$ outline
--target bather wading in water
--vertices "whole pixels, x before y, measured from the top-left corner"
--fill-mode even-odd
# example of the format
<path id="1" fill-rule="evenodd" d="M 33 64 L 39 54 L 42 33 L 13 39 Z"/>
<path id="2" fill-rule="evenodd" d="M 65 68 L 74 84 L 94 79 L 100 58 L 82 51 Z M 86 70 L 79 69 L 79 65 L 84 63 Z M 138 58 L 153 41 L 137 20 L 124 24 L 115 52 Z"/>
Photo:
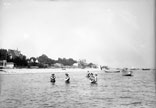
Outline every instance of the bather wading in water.
<path id="1" fill-rule="evenodd" d="M 56 79 L 55 74 L 52 74 L 50 78 L 50 81 L 54 83 L 55 83 L 56 80 L 54 79 Z"/>
<path id="2" fill-rule="evenodd" d="M 70 78 L 68 73 L 66 73 L 65 76 L 66 76 L 65 79 L 65 83 L 70 83 Z"/>
<path id="3" fill-rule="evenodd" d="M 89 80 L 94 80 L 94 76 L 93 73 L 90 73 L 89 76 Z"/>
<path id="4" fill-rule="evenodd" d="M 96 73 L 94 77 L 93 73 L 91 73 L 90 80 L 91 83 L 97 83 L 97 75 Z"/>
<path id="5" fill-rule="evenodd" d="M 91 73 L 88 71 L 87 70 L 87 74 L 86 77 L 89 78 Z"/>

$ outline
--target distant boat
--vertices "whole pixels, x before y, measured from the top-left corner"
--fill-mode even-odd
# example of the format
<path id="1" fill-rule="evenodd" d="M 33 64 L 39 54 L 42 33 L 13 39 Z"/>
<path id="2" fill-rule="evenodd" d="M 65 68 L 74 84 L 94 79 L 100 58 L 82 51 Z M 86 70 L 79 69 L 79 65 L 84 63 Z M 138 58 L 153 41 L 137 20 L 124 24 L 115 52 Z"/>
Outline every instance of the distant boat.
<path id="1" fill-rule="evenodd" d="M 123 69 L 122 71 L 122 75 L 125 76 L 133 76 L 133 75 L 131 70 Z"/>
<path id="2" fill-rule="evenodd" d="M 107 69 L 103 70 L 107 73 L 119 73 L 121 71 L 119 70 L 105 70 Z"/>
<path id="3" fill-rule="evenodd" d="M 141 70 L 150 70 L 150 68 L 144 68 Z"/>
<path id="4" fill-rule="evenodd" d="M 125 73 L 127 74 L 123 74 L 123 76 L 133 76 L 132 73 Z"/>

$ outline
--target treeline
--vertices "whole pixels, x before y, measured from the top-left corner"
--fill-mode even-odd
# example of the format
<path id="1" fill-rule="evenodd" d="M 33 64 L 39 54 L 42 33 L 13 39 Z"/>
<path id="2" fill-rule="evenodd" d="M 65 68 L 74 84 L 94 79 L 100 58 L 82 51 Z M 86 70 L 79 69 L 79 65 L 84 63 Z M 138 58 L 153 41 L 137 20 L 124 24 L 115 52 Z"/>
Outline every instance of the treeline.
<path id="1" fill-rule="evenodd" d="M 36 66 L 40 68 L 55 67 L 55 66 L 58 67 L 65 67 L 69 66 L 70 67 L 74 65 L 74 63 L 77 63 L 77 66 L 81 68 L 92 67 L 96 67 L 95 64 L 91 63 L 86 63 L 86 61 L 80 60 L 78 61 L 71 58 L 67 59 L 68 58 L 59 58 L 56 60 L 49 58 L 47 55 L 43 54 L 41 56 L 37 57 L 33 57 L 27 58 L 25 55 L 21 54 L 21 52 L 17 50 L 12 50 L 0 49 L 0 60 L 6 60 L 8 62 L 13 62 L 15 67 L 27 67 L 29 68 L 33 66 Z"/>
<path id="2" fill-rule="evenodd" d="M 0 60 L 6 60 L 8 62 L 13 62 L 15 67 L 20 66 L 24 67 L 27 66 L 28 66 L 27 60 L 25 55 L 19 53 L 18 56 L 14 55 L 14 56 L 9 53 L 6 49 L 0 49 Z"/>
<path id="3" fill-rule="evenodd" d="M 47 55 L 43 54 L 42 55 L 36 58 L 35 57 L 31 57 L 29 60 L 29 64 L 33 66 L 46 67 L 54 66 L 56 63 L 62 64 L 62 66 L 71 66 L 75 63 L 77 63 L 77 61 L 71 58 L 68 59 L 64 58 L 58 58 L 58 60 L 55 60 L 48 57 Z"/>

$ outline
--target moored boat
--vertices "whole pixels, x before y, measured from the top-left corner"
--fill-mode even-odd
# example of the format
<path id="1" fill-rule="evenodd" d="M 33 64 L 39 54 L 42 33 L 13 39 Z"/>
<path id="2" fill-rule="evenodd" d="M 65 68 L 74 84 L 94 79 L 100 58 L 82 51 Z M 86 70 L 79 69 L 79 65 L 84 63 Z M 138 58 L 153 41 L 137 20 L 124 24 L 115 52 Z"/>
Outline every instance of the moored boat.
<path id="1" fill-rule="evenodd" d="M 107 69 L 103 70 L 107 73 L 119 73 L 121 71 L 119 70 L 105 70 Z"/>
<path id="2" fill-rule="evenodd" d="M 125 76 L 133 76 L 132 72 L 133 73 L 132 71 L 127 69 L 123 69 L 122 71 L 122 75 Z"/>
<path id="3" fill-rule="evenodd" d="M 119 73 L 121 71 L 117 70 L 115 71 L 111 70 L 105 70 L 106 73 Z"/>
<path id="4" fill-rule="evenodd" d="M 123 76 L 132 76 L 132 74 L 123 74 Z"/>

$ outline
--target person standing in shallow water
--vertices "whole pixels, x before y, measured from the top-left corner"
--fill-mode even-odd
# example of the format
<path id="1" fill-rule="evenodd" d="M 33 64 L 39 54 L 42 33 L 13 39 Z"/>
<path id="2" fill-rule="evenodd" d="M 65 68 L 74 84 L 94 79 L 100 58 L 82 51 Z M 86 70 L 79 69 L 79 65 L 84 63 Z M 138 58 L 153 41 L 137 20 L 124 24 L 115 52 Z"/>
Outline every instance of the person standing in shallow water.
<path id="1" fill-rule="evenodd" d="M 93 73 L 90 73 L 89 77 L 90 81 L 93 81 L 94 80 L 94 76 Z"/>
<path id="2" fill-rule="evenodd" d="M 94 79 L 95 83 L 97 83 L 97 74 L 95 74 Z"/>
<path id="3" fill-rule="evenodd" d="M 66 73 L 65 76 L 65 83 L 70 83 L 70 78 L 68 73 Z"/>
<path id="4" fill-rule="evenodd" d="M 86 77 L 89 78 L 90 76 L 90 72 L 88 70 L 87 73 Z"/>
<path id="5" fill-rule="evenodd" d="M 92 73 L 90 77 L 90 82 L 93 83 L 97 83 L 97 74 L 95 74 L 95 77 Z"/>
<path id="6" fill-rule="evenodd" d="M 55 78 L 56 80 L 55 74 L 52 74 L 50 78 L 50 81 L 54 83 L 56 81 Z"/>

